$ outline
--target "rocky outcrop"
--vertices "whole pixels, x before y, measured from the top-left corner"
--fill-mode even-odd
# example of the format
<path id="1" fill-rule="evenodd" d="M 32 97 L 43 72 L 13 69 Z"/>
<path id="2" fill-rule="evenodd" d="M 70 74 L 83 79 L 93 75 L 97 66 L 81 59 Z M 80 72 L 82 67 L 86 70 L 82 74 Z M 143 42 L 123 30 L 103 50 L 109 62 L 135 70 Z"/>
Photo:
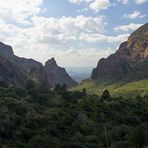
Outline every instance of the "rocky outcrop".
<path id="1" fill-rule="evenodd" d="M 47 72 L 47 74 L 51 76 L 51 79 L 47 80 L 54 85 L 59 84 L 66 84 L 68 88 L 70 88 L 77 85 L 78 83 L 69 76 L 65 69 L 66 68 L 59 67 L 56 62 L 54 58 L 53 58 L 49 60 L 45 63 L 45 68 Z"/>
<path id="2" fill-rule="evenodd" d="M 126 42 L 122 43 L 116 53 L 111 55 L 106 59 L 104 59 L 104 58 L 99 61 L 97 66 L 93 71 L 91 77 L 92 80 L 101 80 L 109 82 L 120 81 L 131 81 L 138 80 L 146 78 L 148 78 L 148 24 L 145 24 L 134 32 L 135 33 L 132 33 Z"/>
<path id="3" fill-rule="evenodd" d="M 52 87 L 56 85 L 55 84 L 59 83 L 61 84 L 65 84 L 69 87 L 71 87 L 77 85 L 77 84 L 66 72 L 64 68 L 58 67 L 54 59 L 47 61 L 45 67 L 39 62 L 32 59 L 21 58 L 15 55 L 14 55 L 12 47 L 4 44 L 0 42 L 0 81 L 4 81 L 9 84 L 12 85 L 24 85 L 24 84 L 26 80 L 31 78 L 32 79 L 39 83 L 43 83 L 48 85 Z"/>

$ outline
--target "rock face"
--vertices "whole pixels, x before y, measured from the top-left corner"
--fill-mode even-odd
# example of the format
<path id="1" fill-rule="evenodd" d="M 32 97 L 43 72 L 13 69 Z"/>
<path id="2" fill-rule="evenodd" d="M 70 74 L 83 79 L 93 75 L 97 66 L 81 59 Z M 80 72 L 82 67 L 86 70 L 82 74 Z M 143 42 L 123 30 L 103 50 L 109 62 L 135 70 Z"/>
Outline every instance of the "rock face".
<path id="1" fill-rule="evenodd" d="M 71 78 L 66 71 L 65 68 L 59 67 L 56 62 L 54 58 L 53 58 L 49 60 L 45 63 L 45 68 L 47 72 L 47 74 L 51 76 L 51 79 L 49 80 L 47 80 L 53 84 L 53 85 L 60 84 L 64 84 L 68 85 L 66 86 L 70 88 L 77 85 L 78 83 Z"/>
<path id="2" fill-rule="evenodd" d="M 126 42 L 122 43 L 116 53 L 111 55 L 106 59 L 104 59 L 104 58 L 99 61 L 97 66 L 93 71 L 91 77 L 92 80 L 101 80 L 109 82 L 120 81 L 128 81 L 126 82 L 148 78 L 148 23 L 138 29 L 133 33 L 130 36 Z"/>
<path id="3" fill-rule="evenodd" d="M 11 85 L 24 85 L 25 81 L 30 78 L 34 80 L 39 83 L 46 83 L 47 85 L 52 87 L 53 86 L 58 83 L 63 84 L 65 83 L 69 87 L 75 86 L 77 83 L 73 80 L 70 77 L 63 68 L 58 67 L 57 65 L 54 65 L 54 63 L 49 63 L 53 61 L 52 60 L 47 62 L 46 66 L 44 67 L 41 63 L 36 61 L 32 59 L 21 58 L 14 55 L 13 51 L 11 47 L 0 42 L 0 81 L 3 81 Z M 62 79 L 63 77 L 63 81 Z"/>
<path id="4" fill-rule="evenodd" d="M 22 85 L 24 84 L 26 80 L 30 78 L 36 80 L 34 81 L 40 82 L 42 83 L 47 81 L 47 75 L 44 66 L 40 63 L 32 59 L 27 59 L 18 57 L 14 55 L 12 47 L 9 46 L 2 43 L 0 43 L 0 53 L 1 59 L 2 59 L 4 60 L 12 66 L 8 66 L 8 64 L 4 63 L 1 62 L 3 61 L 1 60 L 0 64 L 3 65 L 3 68 L 7 69 L 7 74 L 14 75 L 15 75 L 15 79 L 14 77 L 10 78 L 8 75 L 6 80 L 5 77 L 1 69 L 0 72 L 1 77 L 3 77 L 3 81 L 5 81 L 10 84 L 13 85 Z M 9 79 L 12 81 L 7 81 L 7 79 Z M 11 83 L 14 81 L 15 81 L 15 83 Z M 6 72 L 5 69 L 4 71 Z"/>

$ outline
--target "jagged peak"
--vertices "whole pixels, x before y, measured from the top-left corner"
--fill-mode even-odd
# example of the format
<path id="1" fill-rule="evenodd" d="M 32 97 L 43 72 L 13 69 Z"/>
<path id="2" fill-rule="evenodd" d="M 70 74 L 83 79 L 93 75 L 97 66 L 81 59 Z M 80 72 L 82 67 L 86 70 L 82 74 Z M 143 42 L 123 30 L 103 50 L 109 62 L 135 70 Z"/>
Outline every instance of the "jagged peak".
<path id="1" fill-rule="evenodd" d="M 58 66 L 56 61 L 54 57 L 52 57 L 52 58 L 48 60 L 45 64 L 45 68 L 47 66 Z"/>
<path id="2" fill-rule="evenodd" d="M 6 57 L 14 56 L 14 53 L 12 47 L 1 42 L 0 43 L 0 54 Z"/>
<path id="3" fill-rule="evenodd" d="M 148 23 L 147 23 L 143 25 L 136 30 L 129 36 L 128 41 L 129 42 L 134 41 L 138 39 L 140 41 L 144 41 L 142 40 L 147 41 L 148 41 L 148 37 L 147 39 L 148 33 Z"/>

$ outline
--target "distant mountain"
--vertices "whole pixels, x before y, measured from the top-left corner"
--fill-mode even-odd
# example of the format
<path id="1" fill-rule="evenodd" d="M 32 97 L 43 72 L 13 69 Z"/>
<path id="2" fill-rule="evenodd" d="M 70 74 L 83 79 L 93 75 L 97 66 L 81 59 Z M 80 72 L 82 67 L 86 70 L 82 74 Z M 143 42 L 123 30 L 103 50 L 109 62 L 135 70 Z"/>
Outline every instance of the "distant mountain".
<path id="1" fill-rule="evenodd" d="M 99 61 L 97 66 L 93 71 L 91 77 L 92 80 L 101 80 L 111 82 L 120 82 L 118 81 L 128 82 L 148 78 L 148 24 L 145 24 L 134 32 L 135 33 L 132 33 L 126 42 L 122 43 L 116 53 L 111 55 L 106 59 L 104 59 L 104 58 Z"/>
<path id="2" fill-rule="evenodd" d="M 48 75 L 50 75 L 52 79 L 51 78 L 52 82 L 50 83 L 54 84 L 54 85 L 59 83 L 60 84 L 65 84 L 70 88 L 74 86 L 76 86 L 79 84 L 69 76 L 65 69 L 66 68 L 59 67 L 56 62 L 54 58 L 53 58 L 49 60 L 45 63 L 45 69 Z"/>
<path id="3" fill-rule="evenodd" d="M 21 58 L 14 55 L 12 47 L 4 44 L 0 42 L 0 81 L 2 81 L 6 82 L 11 85 L 24 85 L 25 81 L 30 78 L 34 80 L 39 83 L 43 83 L 48 85 L 52 87 L 56 85 L 55 84 L 59 83 L 62 84 L 66 83 L 68 87 L 76 86 L 77 84 L 72 78 L 70 82 L 70 77 L 65 70 L 65 75 L 59 70 L 55 71 L 55 70 L 53 67 L 55 66 L 56 66 L 57 70 L 59 67 L 59 69 L 61 68 L 56 65 L 52 65 L 51 70 L 48 69 L 50 68 L 46 65 L 49 64 L 50 59 L 46 64 L 45 67 L 39 62 L 32 59 Z M 62 82 L 62 78 L 64 79 Z M 58 74 L 58 79 L 57 77 Z M 67 79 L 65 78 L 68 77 Z M 53 70 L 53 73 L 52 72 L 52 71 Z M 61 76 L 61 80 L 60 78 Z"/>
<path id="4" fill-rule="evenodd" d="M 94 67 L 66 67 L 66 69 L 70 76 L 75 80 L 80 83 L 81 81 L 90 77 L 91 76 L 91 72 L 93 68 Z"/>

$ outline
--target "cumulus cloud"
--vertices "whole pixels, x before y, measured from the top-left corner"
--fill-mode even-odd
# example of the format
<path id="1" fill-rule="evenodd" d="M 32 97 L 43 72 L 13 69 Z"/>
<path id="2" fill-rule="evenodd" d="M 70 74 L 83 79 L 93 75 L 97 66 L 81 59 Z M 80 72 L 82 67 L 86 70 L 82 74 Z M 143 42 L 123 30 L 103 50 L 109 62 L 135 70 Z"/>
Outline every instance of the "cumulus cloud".
<path id="1" fill-rule="evenodd" d="M 102 1 L 98 0 L 96 0 L 90 4 L 90 7 L 91 9 L 96 11 L 97 12 L 102 9 L 106 10 L 107 9 L 108 9 L 111 4 L 110 4 L 109 0 L 100 0 Z"/>
<path id="2" fill-rule="evenodd" d="M 59 51 L 56 57 L 58 61 L 61 61 L 60 64 L 63 65 L 71 66 L 71 64 L 74 65 L 80 66 L 80 62 L 81 64 L 81 66 L 96 66 L 96 64 L 100 58 L 109 56 L 109 55 L 113 53 L 114 51 L 109 48 L 105 49 L 100 49 L 90 48 L 86 48 L 76 49 L 72 48 L 70 49 L 65 52 L 61 52 Z M 61 60 L 64 58 L 64 61 Z M 69 65 L 66 64 L 69 63 Z M 81 61 L 86 61 L 84 62 Z M 72 62 L 69 62 L 70 61 Z"/>
<path id="3" fill-rule="evenodd" d="M 34 25 L 33 32 L 36 32 L 35 34 L 33 33 L 31 34 L 39 41 L 46 42 L 51 43 L 51 42 L 56 44 L 59 43 L 64 44 L 69 41 L 73 40 L 74 41 L 79 39 L 79 35 L 82 33 L 87 34 L 99 33 L 103 33 L 105 30 L 106 23 L 104 22 L 102 17 L 87 17 L 80 15 L 74 18 L 70 17 L 63 17 L 59 19 L 53 18 L 35 17 L 34 16 L 32 20 Z"/>
<path id="4" fill-rule="evenodd" d="M 99 58 L 108 56 L 114 51 L 106 48 L 106 47 L 111 46 L 115 46 L 112 44 L 118 44 L 121 42 L 126 40 L 129 35 L 128 33 L 116 35 L 118 36 L 107 35 L 105 17 L 99 15 L 91 16 L 86 16 L 80 15 L 73 17 L 60 17 L 62 18 L 46 17 L 46 18 L 40 14 L 46 13 L 46 9 L 41 10 L 41 6 L 44 0 L 34 0 L 33 2 L 28 0 L 21 1 L 21 0 L 4 0 L 0 0 L 0 41 L 1 41 L 14 47 L 14 50 L 17 55 L 29 58 L 33 58 L 42 62 L 42 63 L 51 57 L 56 57 L 58 61 L 60 61 L 62 65 L 67 65 L 68 62 L 71 65 L 76 65 L 78 66 L 81 62 L 81 66 L 87 65 L 92 65 L 97 62 Z M 73 3 L 80 3 L 85 2 L 88 6 L 89 9 L 93 9 L 95 11 L 99 11 L 102 9 L 106 9 L 110 6 L 110 2 L 107 0 L 69 0 Z M 117 26 L 116 31 L 120 30 L 118 31 L 134 28 L 133 26 L 128 27 L 126 26 Z M 104 47 L 98 45 L 105 43 Z M 94 6 L 91 8 L 92 4 Z"/>
<path id="5" fill-rule="evenodd" d="M 29 23 L 28 19 L 30 16 L 38 14 L 41 10 L 40 5 L 42 4 L 43 0 L 37 0 L 33 1 L 29 0 L 0 0 L 0 17 L 1 19 L 5 19 L 6 21 L 6 19 L 13 20 L 19 23 L 26 24 L 30 24 L 30 21 Z"/>
<path id="6" fill-rule="evenodd" d="M 73 17 L 63 17 L 59 19 L 55 18 L 47 18 L 36 16 L 32 17 L 31 21 L 32 25 L 28 27 L 24 28 L 19 27 L 12 24 L 8 24 L 4 22 L 0 22 L 0 39 L 1 41 L 14 47 L 14 50 L 17 55 L 29 58 L 33 58 L 42 62 L 43 62 L 53 56 L 54 56 L 59 59 L 58 60 L 62 62 L 66 65 L 66 64 L 67 63 L 63 61 L 68 61 L 68 60 L 72 62 L 73 61 L 68 58 L 70 58 L 74 60 L 73 64 L 76 65 L 81 63 L 85 63 L 87 58 L 94 62 L 94 58 L 95 56 L 97 61 L 97 57 L 98 53 L 100 57 L 105 55 L 106 51 L 100 51 L 95 48 L 92 43 L 92 48 L 87 49 L 86 47 L 84 48 L 81 44 L 81 42 L 89 42 L 85 39 L 80 39 L 80 35 L 83 34 L 93 34 L 104 33 L 106 24 L 103 19 L 103 17 L 87 17 L 80 15 L 81 16 Z M 80 58 L 80 60 L 78 64 L 75 59 L 75 58 Z M 78 47 L 75 47 L 71 48 L 73 45 Z M 90 62 L 89 65 L 93 64 L 94 63 Z"/>
<path id="7" fill-rule="evenodd" d="M 80 39 L 85 40 L 89 42 L 101 42 L 102 41 L 110 43 L 122 42 L 126 40 L 127 40 L 127 39 L 129 36 L 129 34 L 123 34 L 115 36 L 106 36 L 102 34 L 90 34 L 92 35 L 88 34 L 81 34 Z"/>
<path id="8" fill-rule="evenodd" d="M 103 49 L 98 49 L 94 44 L 99 42 L 118 43 L 123 41 L 127 39 L 128 34 L 119 35 L 114 37 L 115 36 L 108 36 L 104 35 L 106 23 L 103 17 L 88 17 L 80 15 L 76 17 L 63 17 L 59 19 L 55 18 L 46 18 L 37 16 L 33 16 L 31 20 L 32 25 L 26 28 L 22 28 L 11 24 L 7 24 L 4 22 L 0 22 L 0 40 L 5 43 L 13 46 L 17 55 L 29 58 L 33 58 L 42 62 L 43 62 L 53 56 L 57 58 L 57 60 L 61 61 L 63 65 L 67 65 L 67 63 L 74 65 L 79 65 L 81 62 L 81 65 L 85 64 L 92 65 L 97 62 L 99 57 L 103 57 L 110 54 L 113 50 Z M 91 47 L 87 47 L 87 43 L 91 43 Z M 80 44 L 83 43 L 84 45 Z M 79 63 L 78 61 L 79 58 Z"/>
<path id="9" fill-rule="evenodd" d="M 83 2 L 87 2 L 88 3 L 94 0 L 69 0 L 69 2 L 77 4 L 79 4 Z"/>
<path id="10" fill-rule="evenodd" d="M 120 32 L 121 31 L 126 32 L 135 30 L 144 24 L 136 24 L 132 23 L 127 25 L 116 26 L 114 29 L 114 31 Z"/>
<path id="11" fill-rule="evenodd" d="M 135 0 L 136 4 L 142 4 L 148 2 L 148 0 Z"/>
<path id="12" fill-rule="evenodd" d="M 69 0 L 69 2 L 77 4 L 84 3 L 88 3 L 88 7 L 93 10 L 97 12 L 101 10 L 105 10 L 108 9 L 111 5 L 110 1 L 108 0 Z M 86 9 L 85 7 L 84 10 Z"/>
<path id="13" fill-rule="evenodd" d="M 126 14 L 122 17 L 132 19 L 138 18 L 142 18 L 146 16 L 144 15 L 143 15 L 138 11 L 136 10 L 130 14 Z"/>

